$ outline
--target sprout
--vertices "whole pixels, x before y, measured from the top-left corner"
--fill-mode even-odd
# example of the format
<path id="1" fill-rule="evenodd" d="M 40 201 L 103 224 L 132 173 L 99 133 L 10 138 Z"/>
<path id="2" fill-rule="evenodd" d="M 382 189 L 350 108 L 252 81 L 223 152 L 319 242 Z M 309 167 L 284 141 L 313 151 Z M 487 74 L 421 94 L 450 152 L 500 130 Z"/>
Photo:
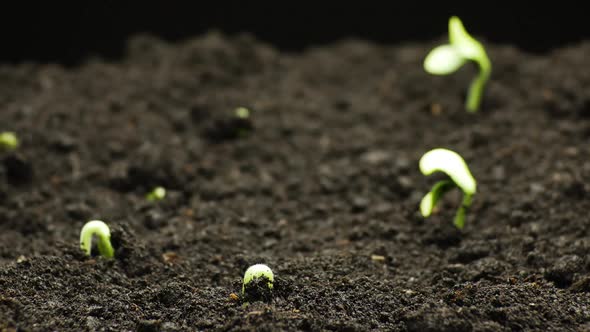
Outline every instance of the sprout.
<path id="1" fill-rule="evenodd" d="M 0 134 L 0 150 L 8 150 L 6 151 L 14 150 L 18 147 L 19 143 L 19 141 L 15 133 L 13 132 L 3 132 L 1 133 Z"/>
<path id="2" fill-rule="evenodd" d="M 460 229 L 464 228 L 466 210 L 470 207 L 472 201 L 472 197 L 476 192 L 476 182 L 463 158 L 458 154 L 450 150 L 439 148 L 430 151 L 423 155 L 419 163 L 421 172 L 425 175 L 429 175 L 435 172 L 440 171 L 446 173 L 450 178 L 450 180 L 443 180 L 435 183 L 430 192 L 423 197 L 420 206 L 421 213 L 425 218 L 431 215 L 432 211 L 443 194 L 455 187 L 460 188 L 463 192 L 463 201 L 456 214 L 454 221 L 455 226 Z"/>
<path id="3" fill-rule="evenodd" d="M 86 255 L 90 256 L 91 252 L 92 243 L 92 239 L 93 235 L 96 235 L 98 239 L 98 249 L 100 254 L 106 258 L 110 258 L 114 257 L 114 250 L 111 244 L 110 239 L 110 230 L 108 226 L 102 221 L 98 220 L 94 220 L 86 223 L 82 229 L 80 236 L 80 245 L 81 249 L 85 251 Z"/>
<path id="4" fill-rule="evenodd" d="M 479 74 L 471 83 L 467 96 L 466 107 L 469 112 L 476 112 L 480 105 L 484 87 L 491 74 L 491 63 L 481 43 L 468 34 L 459 18 L 454 16 L 449 19 L 449 37 L 450 43 L 439 46 L 430 51 L 424 61 L 424 68 L 428 73 L 436 75 L 446 75 L 455 72 L 468 60 L 476 62 L 479 66 L 480 70 Z"/>
<path id="5" fill-rule="evenodd" d="M 274 275 L 271 269 L 267 265 L 261 264 L 255 264 L 247 269 L 244 275 L 243 283 L 242 294 L 245 295 L 246 288 L 252 281 L 263 278 L 267 279 L 267 285 L 269 290 L 272 290 L 273 286 L 274 279 Z"/>
<path id="6" fill-rule="evenodd" d="M 159 186 L 157 187 L 156 187 L 150 192 L 146 195 L 146 199 L 149 201 L 156 201 L 164 199 L 166 195 L 166 189 L 160 186 Z"/>
<path id="7" fill-rule="evenodd" d="M 236 133 L 238 137 L 246 137 L 248 134 L 253 129 L 252 120 L 250 116 L 251 112 L 248 108 L 242 107 L 237 107 L 234 111 L 235 118 L 232 125 L 236 128 Z"/>
<path id="8" fill-rule="evenodd" d="M 239 107 L 235 109 L 235 116 L 241 119 L 248 119 L 250 115 L 250 110 L 244 107 Z"/>

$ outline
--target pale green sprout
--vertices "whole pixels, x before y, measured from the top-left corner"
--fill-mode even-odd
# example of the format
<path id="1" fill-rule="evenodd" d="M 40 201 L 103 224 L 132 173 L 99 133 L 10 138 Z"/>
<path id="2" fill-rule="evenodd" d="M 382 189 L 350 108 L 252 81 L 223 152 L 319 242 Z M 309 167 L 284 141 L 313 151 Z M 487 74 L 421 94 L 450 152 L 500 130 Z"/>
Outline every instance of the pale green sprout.
<path id="1" fill-rule="evenodd" d="M 239 107 L 235 109 L 235 116 L 241 119 L 245 119 L 249 118 L 250 114 L 250 110 L 244 107 Z"/>
<path id="2" fill-rule="evenodd" d="M 166 189 L 160 186 L 159 186 L 157 187 L 156 187 L 150 192 L 146 195 L 146 199 L 151 202 L 161 200 L 165 198 L 166 194 Z"/>
<path id="3" fill-rule="evenodd" d="M 461 21 L 458 17 L 454 16 L 449 19 L 449 44 L 441 45 L 431 50 L 424 61 L 424 68 L 428 73 L 436 75 L 445 75 L 453 73 L 457 70 L 468 60 L 475 61 L 478 65 L 480 70 L 479 75 L 472 82 L 468 91 L 466 103 L 466 109 L 470 112 L 476 112 L 480 106 L 484 88 L 491 74 L 491 63 L 482 44 L 472 37 L 465 29 Z"/>
<path id="4" fill-rule="evenodd" d="M 265 277 L 268 281 L 267 285 L 269 289 L 273 289 L 274 276 L 273 272 L 267 265 L 261 264 L 255 264 L 248 268 L 245 273 L 243 281 L 242 294 L 244 295 L 246 286 L 255 279 L 261 278 Z"/>
<path id="5" fill-rule="evenodd" d="M 114 257 L 114 250 L 111 244 L 110 239 L 111 236 L 109 227 L 102 221 L 98 220 L 93 220 L 86 223 L 83 227 L 80 236 L 80 245 L 81 249 L 85 251 L 86 255 L 91 256 L 92 240 L 94 234 L 98 240 L 97 244 L 100 255 L 101 255 L 107 258 L 111 258 Z"/>
<path id="6" fill-rule="evenodd" d="M 4 132 L 0 133 L 0 150 L 5 150 L 9 151 L 14 150 L 19 147 L 19 141 L 15 133 L 13 132 Z"/>
<path id="7" fill-rule="evenodd" d="M 463 199 L 454 219 L 455 226 L 460 229 L 464 227 L 466 211 L 471 205 L 473 195 L 476 193 L 477 184 L 463 158 L 455 152 L 447 149 L 438 148 L 425 153 L 420 160 L 419 165 L 421 172 L 425 175 L 430 175 L 435 172 L 442 172 L 447 174 L 451 179 L 439 181 L 434 185 L 429 193 L 424 196 L 420 204 L 420 212 L 425 218 L 430 216 L 437 203 L 444 194 L 455 187 L 461 188 L 463 195 Z"/>

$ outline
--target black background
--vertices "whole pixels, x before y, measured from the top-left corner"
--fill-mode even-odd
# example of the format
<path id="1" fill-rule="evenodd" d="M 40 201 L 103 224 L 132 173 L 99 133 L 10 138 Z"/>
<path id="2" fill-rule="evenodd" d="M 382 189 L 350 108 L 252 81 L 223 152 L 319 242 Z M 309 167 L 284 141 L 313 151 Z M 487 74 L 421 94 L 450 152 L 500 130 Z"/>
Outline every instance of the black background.
<path id="1" fill-rule="evenodd" d="M 425 1 L 402 5 L 384 5 L 380 2 L 269 2 L 225 1 L 212 3 L 193 1 L 189 3 L 169 1 L 155 2 L 139 2 L 79 1 L 73 4 L 34 3 L 22 8 L 0 8 L 0 34 L 1 42 L 0 63 L 16 63 L 25 61 L 54 62 L 74 66 L 89 56 L 99 56 L 114 60 L 123 55 L 125 42 L 130 36 L 140 33 L 149 33 L 170 41 L 181 40 L 203 33 L 210 29 L 218 29 L 228 33 L 250 32 L 286 51 L 299 51 L 307 47 L 349 37 L 357 37 L 390 44 L 398 42 L 428 40 L 445 37 L 448 17 L 458 15 L 472 34 L 497 43 L 512 44 L 526 51 L 540 53 L 590 37 L 590 21 L 582 8 L 563 9 L 532 7 L 499 7 L 495 2 L 481 1 L 468 7 L 433 5 Z"/>

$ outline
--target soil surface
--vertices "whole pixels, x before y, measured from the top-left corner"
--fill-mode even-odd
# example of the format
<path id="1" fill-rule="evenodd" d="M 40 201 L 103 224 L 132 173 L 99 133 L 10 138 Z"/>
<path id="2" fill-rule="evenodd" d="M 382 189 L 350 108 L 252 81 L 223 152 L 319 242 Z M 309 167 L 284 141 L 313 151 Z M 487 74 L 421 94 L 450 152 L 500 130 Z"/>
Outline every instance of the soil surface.
<path id="1" fill-rule="evenodd" d="M 301 54 L 284 54 L 247 36 L 228 37 L 213 33 L 175 46 L 144 36 L 130 41 L 127 58 L 114 64 L 94 59 L 77 68 L 32 64 L 0 67 L 0 130 L 16 131 L 22 143 L 16 152 L 0 151 L 0 331 L 235 331 L 239 330 L 368 331 L 590 331 L 590 214 L 590 146 L 590 44 L 580 44 L 541 56 L 528 55 L 510 47 L 485 43 L 495 69 L 480 113 L 468 114 L 463 107 L 465 92 L 477 69 L 468 65 L 451 76 L 432 77 L 421 69 L 425 54 L 439 42 L 388 47 L 352 40 L 310 49 Z M 457 191 L 445 198 L 435 214 L 425 221 L 418 213 L 419 201 L 439 176 L 424 177 L 418 170 L 418 158 L 434 147 L 452 148 L 465 158 L 479 184 L 464 230 L 455 229 L 451 221 L 461 198 Z M 79 230 L 90 219 L 102 219 L 111 226 L 116 258 L 85 257 L 79 248 Z M 243 272 L 254 263 L 266 263 L 276 273 L 272 295 L 244 304 L 241 295 Z M 144 196 L 157 185 L 169 190 L 164 200 L 150 203 Z M 249 119 L 235 118 L 234 109 L 243 106 L 252 110 Z"/>

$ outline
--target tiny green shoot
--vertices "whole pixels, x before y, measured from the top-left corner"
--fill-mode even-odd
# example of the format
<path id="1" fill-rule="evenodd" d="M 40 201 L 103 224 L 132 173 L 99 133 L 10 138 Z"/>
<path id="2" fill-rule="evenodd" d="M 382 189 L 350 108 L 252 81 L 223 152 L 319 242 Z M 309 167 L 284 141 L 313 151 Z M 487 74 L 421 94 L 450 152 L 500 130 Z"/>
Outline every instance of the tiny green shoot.
<path id="1" fill-rule="evenodd" d="M 472 37 L 465 29 L 461 21 L 458 17 L 454 16 L 449 19 L 449 44 L 441 45 L 431 50 L 424 60 L 424 68 L 428 73 L 436 75 L 445 75 L 453 73 L 461 67 L 468 59 L 478 64 L 480 70 L 478 75 L 472 82 L 468 91 L 466 103 L 466 109 L 470 112 L 476 112 L 480 106 L 484 88 L 491 74 L 491 63 L 482 44 Z"/>
<path id="2" fill-rule="evenodd" d="M 249 118 L 250 114 L 250 110 L 244 107 L 239 107 L 235 109 L 235 116 L 241 119 L 245 119 Z"/>
<path id="3" fill-rule="evenodd" d="M 15 150 L 19 145 L 19 141 L 15 133 L 13 132 L 4 132 L 0 133 L 0 150 L 4 150 L 9 151 Z"/>
<path id="4" fill-rule="evenodd" d="M 237 135 L 240 137 L 246 137 L 251 130 L 252 130 L 251 113 L 250 109 L 243 107 L 239 107 L 234 110 L 234 113 L 236 120 L 234 123 L 236 127 L 237 131 Z"/>
<path id="5" fill-rule="evenodd" d="M 435 183 L 430 192 L 425 195 L 420 204 L 420 211 L 424 218 L 429 217 L 440 198 L 448 191 L 456 187 L 460 188 L 463 193 L 463 199 L 454 219 L 455 226 L 460 229 L 464 228 L 466 211 L 471 205 L 473 195 L 476 193 L 477 184 L 463 158 L 455 152 L 447 149 L 438 148 L 425 153 L 420 160 L 419 165 L 421 172 L 427 176 L 439 171 L 445 173 L 449 176 L 450 180 L 443 180 Z"/>
<path id="6" fill-rule="evenodd" d="M 267 283 L 269 289 L 272 290 L 273 286 L 274 279 L 274 275 L 271 269 L 267 265 L 261 264 L 256 264 L 249 267 L 245 272 L 243 281 L 242 294 L 245 295 L 245 290 L 247 285 L 254 280 L 260 278 L 266 278 L 268 282 Z"/>
<path id="7" fill-rule="evenodd" d="M 93 234 L 97 236 L 98 240 L 97 244 L 100 255 L 101 255 L 107 258 L 111 258 L 114 257 L 114 250 L 111 244 L 110 239 L 111 236 L 109 227 L 102 221 L 98 220 L 93 220 L 86 223 L 83 227 L 80 236 L 80 246 L 83 251 L 89 256 L 91 255 L 92 241 Z"/>
<path id="8" fill-rule="evenodd" d="M 146 195 L 146 198 L 147 200 L 152 202 L 161 200 L 165 198 L 166 194 L 166 189 L 160 186 L 156 187 L 150 192 Z"/>

